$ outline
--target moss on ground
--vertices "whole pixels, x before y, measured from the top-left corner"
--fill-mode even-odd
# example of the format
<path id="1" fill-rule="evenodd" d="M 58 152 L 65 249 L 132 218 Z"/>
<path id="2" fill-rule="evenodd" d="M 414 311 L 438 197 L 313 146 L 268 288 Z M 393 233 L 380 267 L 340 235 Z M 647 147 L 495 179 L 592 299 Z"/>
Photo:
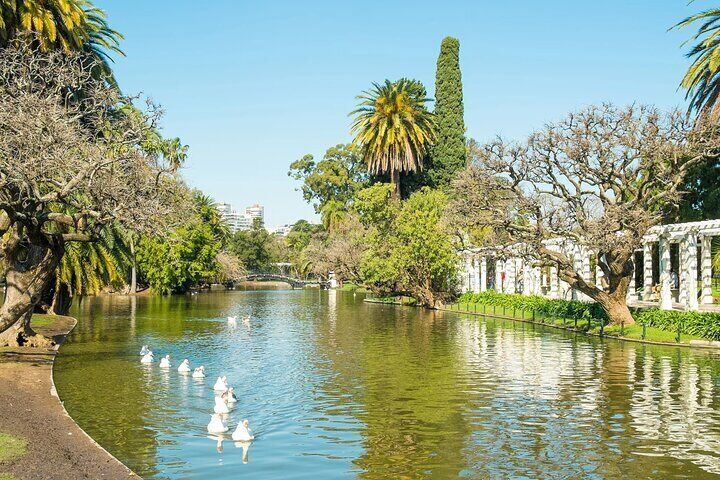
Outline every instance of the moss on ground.
<path id="1" fill-rule="evenodd" d="M 27 450 L 27 442 L 25 439 L 8 434 L 0 432 L 0 462 L 6 462 L 23 456 Z"/>
<path id="2" fill-rule="evenodd" d="M 46 314 L 33 314 L 31 321 L 31 327 L 44 327 L 50 325 L 54 320 L 54 316 Z"/>

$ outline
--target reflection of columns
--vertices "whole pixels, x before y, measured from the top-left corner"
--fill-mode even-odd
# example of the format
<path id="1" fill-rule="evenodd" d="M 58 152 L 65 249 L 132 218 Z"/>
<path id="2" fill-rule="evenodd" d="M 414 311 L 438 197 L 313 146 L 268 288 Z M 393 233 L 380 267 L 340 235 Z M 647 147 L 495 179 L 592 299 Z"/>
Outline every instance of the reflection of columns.
<path id="1" fill-rule="evenodd" d="M 480 261 L 480 291 L 483 292 L 487 290 L 487 257 L 483 256 Z"/>
<path id="2" fill-rule="evenodd" d="M 514 258 L 509 258 L 506 262 L 506 292 L 512 294 L 516 293 L 516 263 Z"/>
<path id="3" fill-rule="evenodd" d="M 660 307 L 663 309 L 668 310 L 672 308 L 671 275 L 670 244 L 667 237 L 661 237 L 659 242 L 660 258 L 660 283 L 661 287 L 660 292 Z"/>
<path id="4" fill-rule="evenodd" d="M 558 280 L 557 267 L 551 266 L 549 270 L 550 271 L 549 276 L 549 286 L 550 298 L 558 298 Z"/>
<path id="5" fill-rule="evenodd" d="M 495 258 L 495 288 L 496 292 L 503 292 L 502 276 L 502 272 L 504 269 L 503 262 L 500 258 Z"/>
<path id="6" fill-rule="evenodd" d="M 697 235 L 695 232 L 691 232 L 687 238 L 686 261 L 687 268 L 686 266 L 687 275 L 686 273 L 687 284 L 686 288 L 688 297 L 687 298 L 687 308 L 691 310 L 698 310 L 698 298 L 697 294 L 698 286 L 697 255 Z"/>
<path id="7" fill-rule="evenodd" d="M 713 238 L 707 235 L 702 237 L 701 250 L 701 269 L 702 289 L 701 304 L 713 304 L 712 287 L 712 268 L 711 245 L 711 239 Z"/>
<path id="8" fill-rule="evenodd" d="M 649 301 L 652 297 L 653 270 L 652 267 L 652 243 L 645 243 L 643 246 L 643 288 L 644 300 Z"/>

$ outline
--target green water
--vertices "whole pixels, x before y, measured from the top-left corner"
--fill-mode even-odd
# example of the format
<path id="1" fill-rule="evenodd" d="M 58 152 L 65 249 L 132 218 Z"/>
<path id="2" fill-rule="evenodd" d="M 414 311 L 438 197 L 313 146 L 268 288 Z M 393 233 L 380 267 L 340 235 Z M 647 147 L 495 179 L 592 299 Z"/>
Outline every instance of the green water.
<path id="1" fill-rule="evenodd" d="M 370 479 L 532 478 L 607 479 L 636 478 L 710 478 L 720 473 L 720 359 L 712 353 L 587 338 L 527 324 L 366 303 L 351 293 L 307 291 L 211 292 L 188 297 L 107 297 L 91 299 L 73 310 L 80 323 L 58 356 L 55 375 L 59 394 L 73 418 L 104 447 L 145 478 Z M 240 400 L 227 419 L 231 428 L 248 417 L 257 439 L 249 447 L 208 436 L 205 430 L 213 405 L 212 384 L 222 373 L 237 390 Z M 149 344 L 158 356 L 171 353 L 173 368 L 168 372 L 138 363 L 141 345 Z M 207 366 L 207 378 L 201 382 L 177 374 L 176 367 L 183 358 Z M 227 327 L 226 316 L 252 314 L 250 326 Z"/>

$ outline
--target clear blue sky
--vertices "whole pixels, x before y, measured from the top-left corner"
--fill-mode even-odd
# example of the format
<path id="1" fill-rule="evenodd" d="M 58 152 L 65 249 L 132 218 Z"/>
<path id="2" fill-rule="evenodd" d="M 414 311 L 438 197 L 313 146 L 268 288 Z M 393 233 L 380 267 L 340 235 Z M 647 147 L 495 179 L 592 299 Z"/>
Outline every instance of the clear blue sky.
<path id="1" fill-rule="evenodd" d="M 482 142 L 498 134 L 516 139 L 574 109 L 596 102 L 651 103 L 666 108 L 686 105 L 677 85 L 688 64 L 680 45 L 692 32 L 667 32 L 668 27 L 689 14 L 713 5 L 701 0 L 688 5 L 686 0 L 558 0 L 460 1 L 456 0 L 270 1 L 220 0 L 205 2 L 186 0 L 97 0 L 97 5 L 106 10 L 111 25 L 126 36 L 122 46 L 128 57 L 117 59 L 115 70 L 123 89 L 129 93 L 143 92 L 165 107 L 164 134 L 181 138 L 191 149 L 184 175 L 189 183 L 217 199 L 242 207 L 257 202 L 265 205 L 268 226 L 314 217 L 310 206 L 304 203 L 295 183 L 286 175 L 289 163 L 309 152 L 320 158 L 328 146 L 348 141 L 349 112 L 354 108 L 355 96 L 374 82 L 406 76 L 421 80 L 433 95 L 435 65 L 441 39 L 449 34 L 460 39 L 467 135 Z"/>

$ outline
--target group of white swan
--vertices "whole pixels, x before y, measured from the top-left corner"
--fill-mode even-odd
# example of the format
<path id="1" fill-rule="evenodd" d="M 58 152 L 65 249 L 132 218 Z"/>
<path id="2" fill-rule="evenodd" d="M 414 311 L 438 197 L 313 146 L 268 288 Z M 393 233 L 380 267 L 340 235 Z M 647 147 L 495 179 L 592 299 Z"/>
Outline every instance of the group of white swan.
<path id="1" fill-rule="evenodd" d="M 228 386 L 227 377 L 221 375 L 217 380 L 213 388 L 215 393 L 213 414 L 207 428 L 209 434 L 221 434 L 226 432 L 230 429 L 224 423 L 223 416 L 229 414 L 231 409 L 238 400 L 233 388 Z M 249 427 L 249 421 L 245 419 L 237 425 L 231 436 L 234 442 L 252 442 L 254 438 Z M 154 353 L 144 344 L 140 352 L 142 364 L 151 364 L 154 360 Z M 181 374 L 186 375 L 191 372 L 190 364 L 188 359 L 184 359 L 176 370 Z M 192 371 L 192 378 L 199 379 L 205 378 L 205 367 L 201 365 Z M 167 369 L 171 368 L 169 353 L 161 359 L 160 368 Z M 228 317 L 228 325 L 236 325 L 237 317 Z M 249 324 L 249 315 L 244 320 L 244 324 Z"/>

